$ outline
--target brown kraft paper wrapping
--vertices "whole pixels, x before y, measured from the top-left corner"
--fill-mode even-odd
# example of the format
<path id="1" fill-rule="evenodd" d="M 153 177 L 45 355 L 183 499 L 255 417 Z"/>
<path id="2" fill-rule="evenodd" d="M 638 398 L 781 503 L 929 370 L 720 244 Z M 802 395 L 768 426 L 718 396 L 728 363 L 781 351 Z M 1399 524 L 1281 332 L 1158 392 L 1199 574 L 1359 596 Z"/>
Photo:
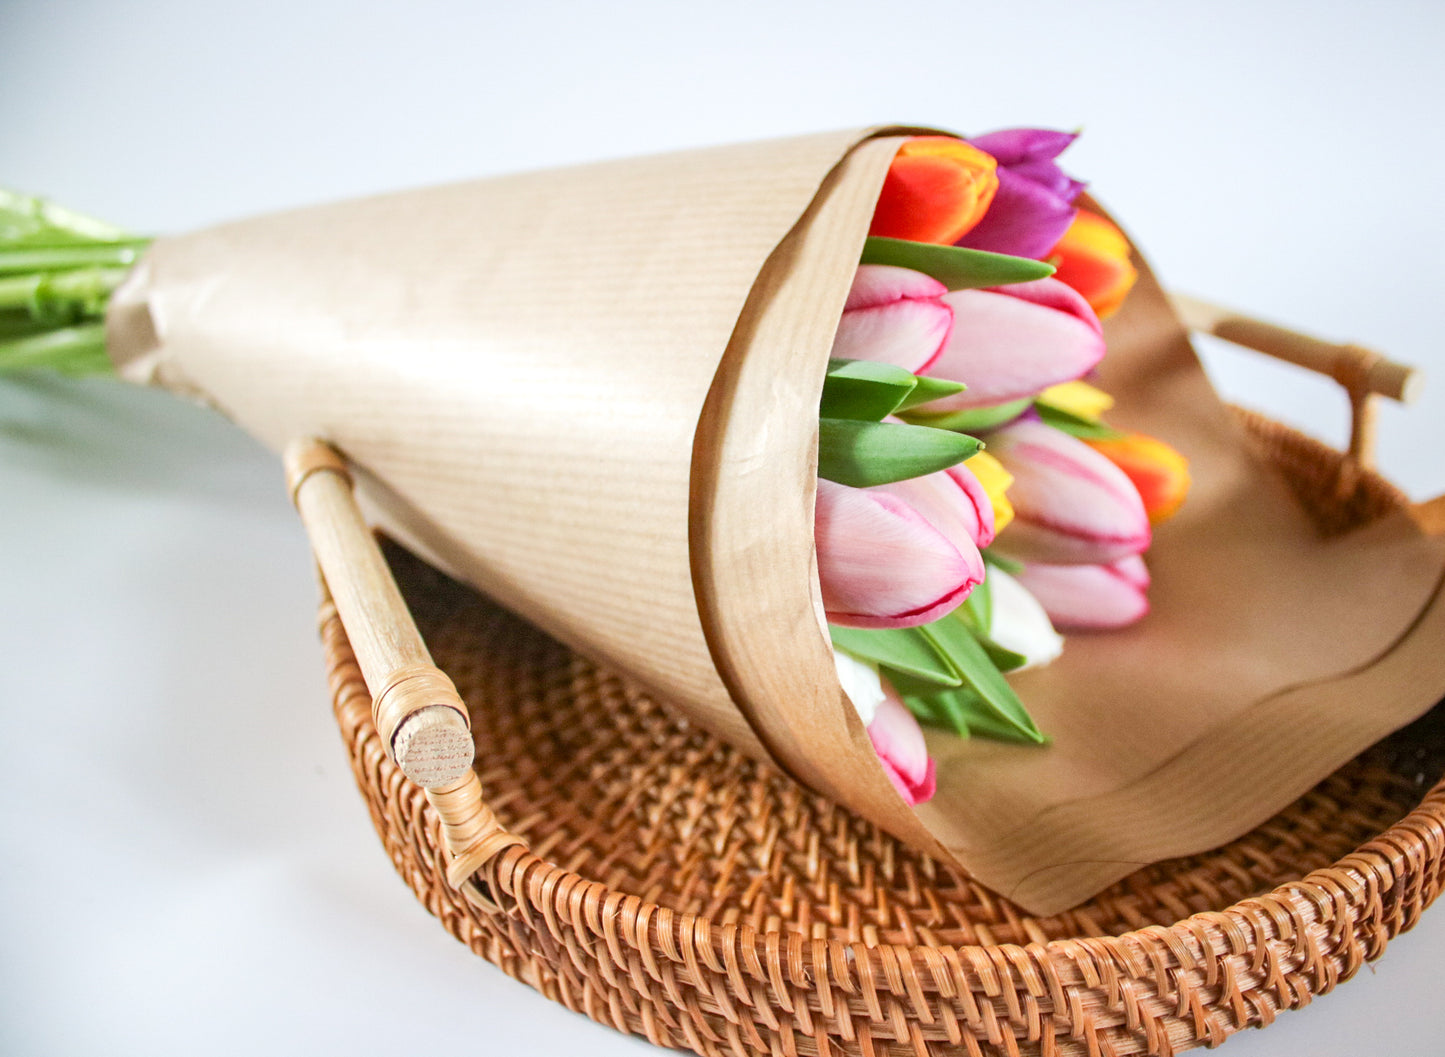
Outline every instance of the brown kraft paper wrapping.
<path id="1" fill-rule="evenodd" d="M 361 496 L 380 527 L 590 657 L 626 673 L 703 725 L 934 856 L 953 862 L 1036 913 L 1052 913 L 1087 897 L 1146 861 L 1204 850 L 1247 831 L 1367 745 L 1421 713 L 1445 690 L 1445 602 L 1437 597 L 1445 550 L 1402 514 L 1340 539 L 1322 540 L 1210 389 L 1180 325 L 1148 271 L 1114 320 L 1101 382 L 1119 398 L 1115 421 L 1165 438 L 1191 458 L 1196 490 L 1180 515 L 1156 533 L 1152 615 L 1128 632 L 1072 637 L 1060 662 L 1017 678 L 1018 690 L 1054 743 L 1041 749 L 929 735 L 939 766 L 939 795 L 915 812 L 894 793 L 832 671 L 811 536 L 818 402 L 829 348 L 887 166 L 904 128 L 843 132 L 501 178 L 295 211 L 156 242 L 111 306 L 109 344 L 122 374 L 209 402 L 277 451 L 301 435 L 330 439 L 355 463 Z"/>

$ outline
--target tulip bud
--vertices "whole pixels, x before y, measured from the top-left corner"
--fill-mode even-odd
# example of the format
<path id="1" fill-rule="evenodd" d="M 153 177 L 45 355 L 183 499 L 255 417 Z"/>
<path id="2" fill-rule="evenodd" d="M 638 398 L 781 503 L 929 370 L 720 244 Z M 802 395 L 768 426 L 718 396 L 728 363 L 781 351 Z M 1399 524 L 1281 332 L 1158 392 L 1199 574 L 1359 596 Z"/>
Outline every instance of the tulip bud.
<path id="1" fill-rule="evenodd" d="M 1009 493 L 1016 517 L 996 546 L 1018 559 L 1059 564 L 1104 564 L 1145 551 L 1151 540 L 1150 524 L 1138 492 L 1125 474 L 1086 443 L 1036 420 L 1025 419 L 1012 423 L 989 436 L 989 450 L 1015 478 Z"/>
<path id="2" fill-rule="evenodd" d="M 934 621 L 958 606 L 984 577 L 983 561 L 973 537 L 981 531 L 975 500 L 957 474 L 946 471 L 872 488 L 855 488 L 819 479 L 813 529 L 824 608 L 831 623 L 860 628 L 910 627 Z"/>
<path id="3" fill-rule="evenodd" d="M 915 718 L 881 680 L 877 667 L 835 646 L 833 650 L 835 665 L 841 685 L 864 725 L 882 766 L 895 788 L 907 803 L 914 806 L 931 798 L 936 790 L 935 763 L 929 756 L 922 732 Z"/>
<path id="4" fill-rule="evenodd" d="M 926 802 L 936 793 L 936 763 L 928 754 L 923 733 L 917 721 L 896 696 L 889 694 L 878 705 L 872 721 L 867 724 L 867 733 L 885 771 L 900 795 L 911 806 Z"/>
<path id="5" fill-rule="evenodd" d="M 1046 611 L 1037 599 L 1014 577 L 995 566 L 988 571 L 989 591 L 992 611 L 989 637 L 994 643 L 1026 658 L 1026 662 L 1019 670 L 1047 665 L 1060 656 L 1065 642 L 1054 628 Z"/>
<path id="6" fill-rule="evenodd" d="M 954 244 L 974 227 L 988 208 L 998 187 L 997 166 L 993 157 L 961 140 L 944 136 L 921 136 L 906 140 L 892 161 L 878 200 L 869 234 L 929 243 Z"/>
<path id="7" fill-rule="evenodd" d="M 929 375 L 966 384 L 967 390 L 931 402 L 923 409 L 929 415 L 992 406 L 1034 396 L 1047 387 L 1082 377 L 1102 359 L 1106 348 L 1098 320 L 1083 298 L 1055 279 L 1049 278 L 983 290 L 960 290 L 949 293 L 941 300 L 953 310 L 953 328 L 937 359 L 929 366 Z"/>
<path id="8" fill-rule="evenodd" d="M 1076 139 L 1078 134 L 1039 129 L 1010 129 L 972 138 L 969 142 L 993 156 L 998 164 L 998 190 L 986 214 L 958 244 L 966 247 L 1032 258 L 1042 258 L 1060 240 L 1075 216 L 1074 201 L 1084 185 L 1063 172 L 1054 159 Z"/>
<path id="9" fill-rule="evenodd" d="M 1065 630 L 1101 630 L 1122 628 L 1142 618 L 1150 610 L 1147 595 L 1150 579 L 1148 571 L 1140 557 L 1132 556 L 1107 565 L 1053 565 L 1041 563 L 1027 563 L 1017 578 L 1042 605 L 1055 627 Z M 993 573 L 988 581 L 993 584 Z"/>
<path id="10" fill-rule="evenodd" d="M 914 373 L 921 373 L 939 357 L 953 327 L 953 309 L 941 300 L 948 290 L 942 283 L 922 273 L 901 267 L 865 264 L 858 267 L 835 337 L 831 355 L 837 358 L 889 363 Z"/>
<path id="11" fill-rule="evenodd" d="M 1118 309 L 1137 278 L 1137 272 L 1130 260 L 1130 249 L 1127 239 L 1117 227 L 1103 217 L 1081 208 L 1060 242 L 1050 252 L 1047 259 L 1056 265 L 1055 278 L 1069 285 L 1086 299 L 1100 318 L 1105 318 Z"/>
<path id="12" fill-rule="evenodd" d="M 1191 483 L 1187 459 L 1175 449 L 1161 441 L 1141 433 L 1131 433 L 1118 438 L 1087 441 L 1089 446 L 1104 455 L 1130 479 L 1141 497 L 1151 524 L 1159 524 L 1173 515 L 1185 500 Z"/>

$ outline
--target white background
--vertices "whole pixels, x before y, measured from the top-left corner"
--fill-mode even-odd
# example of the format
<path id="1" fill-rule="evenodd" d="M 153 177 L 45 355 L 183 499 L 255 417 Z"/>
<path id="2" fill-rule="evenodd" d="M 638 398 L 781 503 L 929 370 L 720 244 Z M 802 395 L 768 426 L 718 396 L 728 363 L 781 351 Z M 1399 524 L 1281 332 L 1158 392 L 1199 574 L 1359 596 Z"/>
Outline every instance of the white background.
<path id="1" fill-rule="evenodd" d="M 1068 163 L 1129 226 L 1167 284 L 1420 364 L 1437 376 L 1418 405 L 1382 414 L 1382 465 L 1419 498 L 1445 490 L 1445 360 L 1439 332 L 1445 155 L 1437 114 L 1445 99 L 1445 6 L 1423 3 L 845 3 L 512 3 L 0 2 L 0 184 L 37 191 L 145 232 L 176 231 L 277 207 L 504 171 L 881 121 L 931 123 L 973 132 L 1017 123 L 1087 128 Z M 0 380 L 0 871 L 0 1055 L 382 1054 L 400 1051 L 644 1054 L 645 1048 L 548 1003 L 463 949 L 425 914 L 390 868 L 356 794 L 330 717 L 313 622 L 315 596 L 307 550 L 273 458 L 224 422 L 159 394 L 35 377 Z M 1445 1053 L 1436 971 L 1445 942 L 1443 909 L 1338 992 L 1228 1044 L 1231 1055 Z M 1234 352 L 1210 352 L 1209 365 L 1227 394 L 1337 441 L 1345 432 L 1343 402 L 1329 383 Z"/>

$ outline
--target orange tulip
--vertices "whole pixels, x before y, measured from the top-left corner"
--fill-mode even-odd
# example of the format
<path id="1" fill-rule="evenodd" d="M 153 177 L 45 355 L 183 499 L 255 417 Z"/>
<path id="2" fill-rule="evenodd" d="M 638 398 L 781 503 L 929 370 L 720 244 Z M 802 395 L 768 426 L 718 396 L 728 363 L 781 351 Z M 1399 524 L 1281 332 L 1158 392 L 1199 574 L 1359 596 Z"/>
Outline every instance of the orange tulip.
<path id="1" fill-rule="evenodd" d="M 1081 208 L 1073 222 L 1046 259 L 1058 267 L 1054 277 L 1070 286 L 1084 297 L 1101 319 L 1118 309 L 1137 278 L 1137 273 L 1130 259 L 1130 249 L 1127 239 L 1117 227 L 1103 217 Z"/>
<path id="2" fill-rule="evenodd" d="M 1117 466 L 1134 484 L 1142 499 L 1151 524 L 1158 524 L 1173 515 L 1184 501 L 1191 483 L 1187 459 L 1177 451 L 1163 442 L 1142 433 L 1130 433 L 1118 438 L 1088 441 L 1090 445 Z"/>
<path id="3" fill-rule="evenodd" d="M 951 245 L 968 233 L 984 215 L 998 187 L 997 165 L 993 157 L 961 140 L 943 136 L 921 136 L 906 141 L 893 159 L 877 204 L 870 231 L 871 235 Z"/>

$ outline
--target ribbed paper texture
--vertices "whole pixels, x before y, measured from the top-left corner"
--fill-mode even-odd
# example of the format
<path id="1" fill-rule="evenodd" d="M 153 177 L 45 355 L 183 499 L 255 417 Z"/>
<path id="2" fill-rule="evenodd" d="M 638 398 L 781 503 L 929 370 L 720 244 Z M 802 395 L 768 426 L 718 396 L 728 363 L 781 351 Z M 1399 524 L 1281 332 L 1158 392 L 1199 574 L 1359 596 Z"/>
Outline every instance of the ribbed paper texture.
<path id="1" fill-rule="evenodd" d="M 1343 539 L 1323 541 L 1217 400 L 1148 269 L 1124 310 L 1111 321 L 1103 384 L 1119 397 L 1117 422 L 1161 436 L 1190 456 L 1197 487 L 1183 514 L 1160 530 L 1152 555 L 1155 613 L 1130 632 L 1072 637 L 1059 663 L 1018 679 L 1020 693 L 1055 742 L 1041 750 L 931 736 L 940 765 L 940 795 L 916 814 L 894 794 L 831 670 L 811 542 L 817 404 L 831 339 L 899 130 L 845 132 L 503 178 L 281 214 L 156 243 L 111 308 L 111 349 L 124 374 L 206 400 L 277 450 L 306 434 L 333 441 L 356 463 L 362 494 L 380 526 L 585 654 L 627 673 L 704 725 L 928 852 L 955 861 L 1035 912 L 1048 913 L 1087 897 L 1144 861 L 1210 848 L 1248 830 L 1357 751 L 1426 709 L 1445 687 L 1438 602 L 1432 606 L 1445 555 L 1404 516 Z"/>

